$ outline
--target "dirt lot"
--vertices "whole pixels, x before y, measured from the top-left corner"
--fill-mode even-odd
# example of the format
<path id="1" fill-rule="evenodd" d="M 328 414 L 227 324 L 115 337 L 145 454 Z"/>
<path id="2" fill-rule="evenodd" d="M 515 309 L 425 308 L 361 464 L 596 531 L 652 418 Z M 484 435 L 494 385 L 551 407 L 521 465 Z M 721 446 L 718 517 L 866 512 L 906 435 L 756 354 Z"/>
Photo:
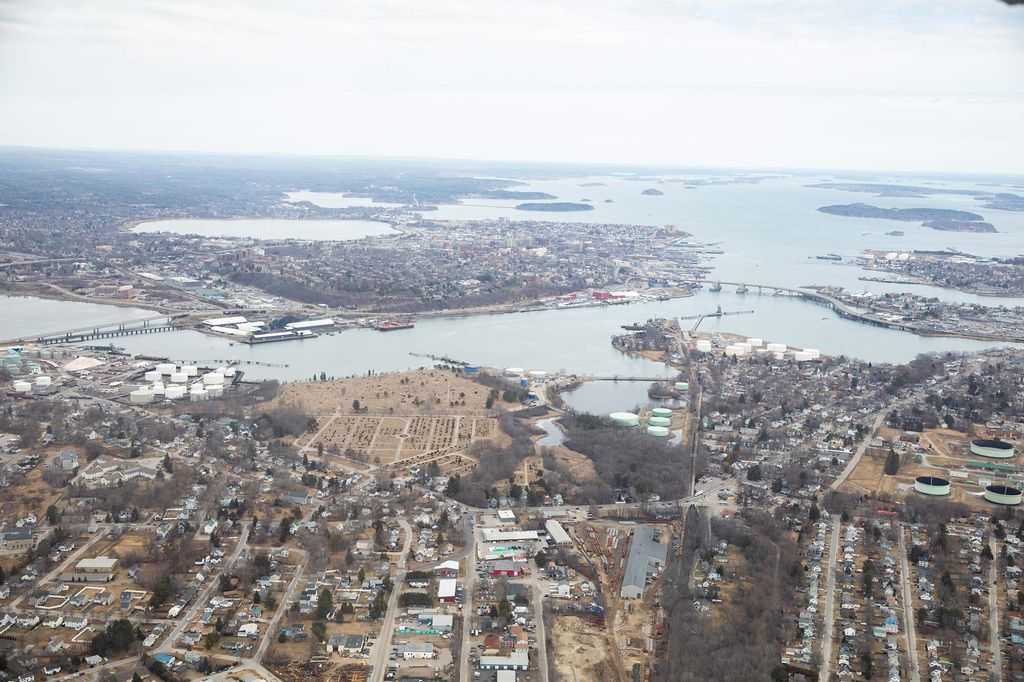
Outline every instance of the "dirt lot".
<path id="1" fill-rule="evenodd" d="M 560 616 L 555 622 L 552 632 L 552 637 L 554 649 L 552 653 L 560 680 L 584 680 L 600 682 L 609 682 L 619 679 L 607 664 L 606 653 L 610 645 L 606 633 L 591 626 L 579 617 L 573 616 Z"/>
<path id="2" fill-rule="evenodd" d="M 490 390 L 483 386 L 449 371 L 435 370 L 424 370 L 313 382 L 297 382 L 284 384 L 278 396 L 271 405 L 297 406 L 313 415 L 351 414 L 442 415 L 486 415 L 492 412 L 485 407 Z M 360 410 L 353 409 L 357 400 Z"/>
<path id="3" fill-rule="evenodd" d="M 981 498 L 986 480 L 995 483 L 1004 480 L 995 473 L 966 467 L 968 462 L 986 460 L 969 453 L 969 437 L 963 433 L 947 429 L 933 429 L 920 434 L 921 449 L 904 457 L 902 466 L 895 476 L 884 475 L 884 467 L 889 448 L 869 448 L 840 490 L 860 494 L 869 493 L 881 498 L 900 499 L 910 495 L 918 495 L 913 489 L 915 478 L 919 476 L 936 476 L 952 481 L 951 494 L 943 499 L 967 505 L 974 509 L 992 511 L 993 505 Z M 880 436 L 887 439 L 899 438 L 900 432 L 891 429 L 882 429 Z M 1006 460 L 990 460 L 998 464 L 1018 465 L 1017 458 Z M 967 478 L 951 476 L 951 472 L 966 473 Z"/>

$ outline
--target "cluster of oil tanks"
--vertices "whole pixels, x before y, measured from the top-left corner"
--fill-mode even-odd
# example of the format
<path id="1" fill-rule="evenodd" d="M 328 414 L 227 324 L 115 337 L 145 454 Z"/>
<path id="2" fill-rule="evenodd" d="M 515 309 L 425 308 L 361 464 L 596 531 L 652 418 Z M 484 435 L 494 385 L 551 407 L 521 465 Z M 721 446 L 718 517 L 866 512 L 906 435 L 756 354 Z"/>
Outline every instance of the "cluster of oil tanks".
<path id="1" fill-rule="evenodd" d="M 1002 459 L 1009 459 L 1015 455 L 1015 447 L 1010 443 L 996 439 L 976 439 L 971 442 L 970 449 L 971 454 L 989 458 Z M 994 504 L 1012 506 L 1021 505 L 1024 495 L 1021 490 L 1012 486 L 1001 484 L 991 484 L 986 486 L 983 495 L 985 500 Z M 944 478 L 933 476 L 920 476 L 915 479 L 914 490 L 920 494 L 932 496 L 948 496 L 951 492 L 951 486 L 950 481 Z"/>
<path id="2" fill-rule="evenodd" d="M 657 437 L 667 437 L 670 435 L 669 426 L 671 425 L 672 409 L 658 407 L 652 409 L 646 421 L 646 434 Z M 608 416 L 614 424 L 626 427 L 635 427 L 640 425 L 640 418 L 638 414 L 627 412 L 615 412 Z"/>
<path id="3" fill-rule="evenodd" d="M 43 391 L 51 387 L 52 383 L 52 379 L 48 376 L 36 376 L 33 381 L 23 380 L 18 380 L 14 382 L 13 387 L 15 393 L 22 394 L 27 394 L 35 390 Z"/>
<path id="4" fill-rule="evenodd" d="M 129 398 L 132 403 L 143 404 L 159 399 L 180 400 L 187 396 L 191 401 L 196 402 L 223 396 L 225 385 L 236 375 L 236 369 L 231 366 L 225 366 L 213 371 L 204 373 L 200 376 L 199 368 L 191 365 L 178 366 L 170 363 L 161 363 L 145 373 L 144 378 L 149 383 L 130 392 Z"/>
<path id="5" fill-rule="evenodd" d="M 764 343 L 763 339 L 750 337 L 741 342 L 730 343 L 724 347 L 724 355 L 732 357 L 743 357 L 760 354 L 770 354 L 775 360 L 783 360 L 789 352 L 793 359 L 798 362 L 814 361 L 821 359 L 821 351 L 817 349 L 790 349 L 786 344 L 778 343 Z M 697 339 L 695 349 L 700 352 L 711 352 L 714 348 L 712 342 L 707 339 Z"/>

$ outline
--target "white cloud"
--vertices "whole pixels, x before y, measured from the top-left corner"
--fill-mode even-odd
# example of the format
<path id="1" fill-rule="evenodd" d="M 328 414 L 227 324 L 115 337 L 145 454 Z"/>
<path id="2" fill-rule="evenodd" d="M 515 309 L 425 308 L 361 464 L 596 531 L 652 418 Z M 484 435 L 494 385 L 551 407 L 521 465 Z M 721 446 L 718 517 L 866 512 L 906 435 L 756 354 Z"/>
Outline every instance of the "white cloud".
<path id="1" fill-rule="evenodd" d="M 120 147 L 607 161 L 1011 171 L 1024 151 L 1024 68 L 1024 11 L 974 0 L 843 3 L 808 0 L 614 2 L 610 0 L 496 3 L 410 0 L 284 3 L 261 0 L 208 3 L 190 0 L 32 1 L 0 2 L 0 144 Z"/>

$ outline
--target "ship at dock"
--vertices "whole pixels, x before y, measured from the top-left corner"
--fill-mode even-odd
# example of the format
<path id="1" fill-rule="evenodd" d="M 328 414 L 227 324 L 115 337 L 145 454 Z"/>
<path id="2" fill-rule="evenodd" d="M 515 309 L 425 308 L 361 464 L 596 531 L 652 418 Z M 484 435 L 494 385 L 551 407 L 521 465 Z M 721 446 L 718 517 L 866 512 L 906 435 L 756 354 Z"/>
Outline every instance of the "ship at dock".
<path id="1" fill-rule="evenodd" d="M 371 328 L 383 332 L 414 328 L 415 324 L 411 321 L 405 320 L 385 320 L 371 324 Z"/>

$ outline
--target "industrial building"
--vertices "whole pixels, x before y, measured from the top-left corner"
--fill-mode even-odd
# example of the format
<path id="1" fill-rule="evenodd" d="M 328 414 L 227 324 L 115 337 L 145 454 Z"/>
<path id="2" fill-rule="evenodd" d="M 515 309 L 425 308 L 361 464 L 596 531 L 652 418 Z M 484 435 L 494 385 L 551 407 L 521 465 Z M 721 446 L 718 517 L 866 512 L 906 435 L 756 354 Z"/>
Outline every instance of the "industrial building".
<path id="1" fill-rule="evenodd" d="M 506 656 L 481 656 L 479 662 L 479 667 L 484 670 L 527 670 L 529 665 L 529 654 L 526 652 L 517 652 Z"/>
<path id="2" fill-rule="evenodd" d="M 504 531 L 493 528 L 483 528 L 482 533 L 484 542 L 501 542 L 505 543 L 514 542 L 533 542 L 539 540 L 539 534 L 535 531 Z"/>
<path id="3" fill-rule="evenodd" d="M 443 578 L 438 581 L 437 594 L 438 600 L 443 603 L 450 603 L 455 601 L 457 588 L 457 580 L 454 578 Z"/>
<path id="4" fill-rule="evenodd" d="M 667 547 L 655 540 L 655 531 L 653 527 L 646 525 L 639 525 L 634 531 L 619 596 L 624 599 L 639 599 L 643 597 L 649 573 L 665 564 L 667 557 Z"/>
<path id="5" fill-rule="evenodd" d="M 556 546 L 563 547 L 569 547 L 573 545 L 572 539 L 565 530 L 560 522 L 548 519 L 545 523 L 545 527 L 550 539 Z"/>

